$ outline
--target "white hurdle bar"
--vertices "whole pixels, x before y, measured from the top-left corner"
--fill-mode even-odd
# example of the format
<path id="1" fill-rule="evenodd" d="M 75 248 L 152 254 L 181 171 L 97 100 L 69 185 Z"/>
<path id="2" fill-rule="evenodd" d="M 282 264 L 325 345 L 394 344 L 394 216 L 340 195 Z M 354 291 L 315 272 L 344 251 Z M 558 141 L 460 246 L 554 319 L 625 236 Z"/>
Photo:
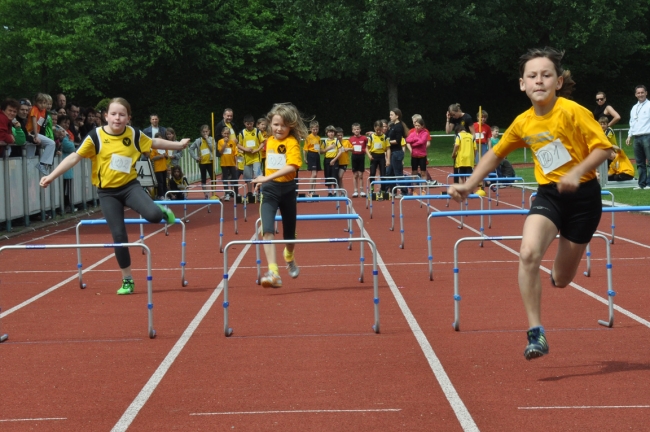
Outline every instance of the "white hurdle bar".
<path id="1" fill-rule="evenodd" d="M 454 246 L 454 266 L 453 270 L 454 276 L 454 321 L 452 325 L 455 331 L 459 331 L 460 325 L 459 306 L 461 299 L 459 289 L 458 247 L 462 242 L 469 241 L 494 241 L 517 240 L 521 240 L 523 236 L 497 236 L 493 237 L 468 237 L 459 239 Z M 611 328 L 614 323 L 614 304 L 613 299 L 616 293 L 613 289 L 612 274 L 612 268 L 610 244 L 606 236 L 599 234 L 594 234 L 592 238 L 600 238 L 605 241 L 607 253 L 607 261 L 606 265 L 607 273 L 607 290 L 609 317 L 607 321 L 603 320 L 598 320 L 598 324 Z"/>
<path id="2" fill-rule="evenodd" d="M 363 250 L 363 243 L 368 243 L 372 249 L 373 257 L 373 293 L 374 315 L 375 321 L 372 328 L 375 333 L 380 333 L 379 308 L 378 276 L 376 244 L 371 240 L 366 238 L 332 238 L 330 239 L 273 240 L 234 241 L 228 243 L 224 249 L 224 264 L 223 287 L 224 299 L 222 305 L 224 309 L 224 333 L 227 338 L 233 334 L 233 330 L 229 325 L 229 308 L 230 304 L 229 300 L 228 289 L 229 276 L 228 271 L 228 259 L 227 252 L 229 247 L 239 245 L 255 244 L 257 246 L 265 244 L 301 244 L 318 243 L 357 242 L 361 243 L 360 249 Z"/>
<path id="3" fill-rule="evenodd" d="M 400 230 L 401 241 L 400 245 L 400 249 L 404 249 L 405 240 L 404 231 L 404 222 L 403 201 L 413 201 L 419 199 L 428 199 L 426 200 L 435 199 L 450 199 L 450 195 L 446 194 L 441 195 L 430 195 L 410 196 L 406 196 L 401 199 L 399 208 Z M 483 197 L 476 194 L 471 194 L 466 198 L 471 199 L 480 199 L 480 209 L 483 210 Z M 481 214 L 480 219 L 480 231 L 481 235 L 484 235 L 484 218 Z M 461 217 L 461 225 L 457 227 L 462 230 L 464 224 L 462 215 Z M 467 209 L 468 203 L 464 201 Z M 461 201 L 461 211 L 463 204 Z M 429 252 L 430 256 L 431 252 Z"/>
<path id="4" fill-rule="evenodd" d="M 12 245 L 0 247 L 0 253 L 5 250 L 32 250 L 55 249 L 68 249 L 91 248 L 104 248 L 127 247 L 138 247 L 145 251 L 147 258 L 147 284 L 148 302 L 147 306 L 148 312 L 148 334 L 151 339 L 156 338 L 156 332 L 153 327 L 153 322 L 152 275 L 151 252 L 147 245 L 139 243 L 112 243 L 108 244 L 60 244 L 38 245 Z M 8 334 L 0 335 L 0 342 L 5 342 L 8 338 Z"/>
<path id="5" fill-rule="evenodd" d="M 236 218 L 236 206 L 237 202 L 236 197 L 237 195 L 233 189 L 235 188 L 238 190 L 243 187 L 244 191 L 244 194 L 239 193 L 240 196 L 246 197 L 246 199 L 242 199 L 242 203 L 244 212 L 244 221 L 247 221 L 247 209 L 248 183 L 252 181 L 247 181 L 242 179 L 232 180 L 223 180 L 217 179 L 210 182 L 211 187 L 217 187 L 221 182 L 222 190 L 215 190 L 219 192 L 224 192 L 228 191 L 232 192 L 234 199 L 234 213 Z M 232 182 L 232 184 L 226 184 L 226 182 Z M 228 187 L 232 189 L 224 189 Z"/>
<path id="6" fill-rule="evenodd" d="M 107 225 L 106 219 L 91 219 L 89 220 L 81 220 L 76 226 L 76 241 L 78 246 L 77 251 L 78 264 L 77 262 L 80 289 L 85 289 L 87 285 L 83 281 L 81 249 L 80 248 L 84 246 L 80 242 L 80 227 L 83 225 Z M 187 286 L 188 282 L 185 278 L 185 272 L 186 244 L 185 225 L 182 220 L 177 218 L 174 222 L 181 224 L 182 228 L 181 255 L 181 286 Z M 124 223 L 128 225 L 139 225 L 152 224 L 144 219 L 125 219 Z M 144 245 L 144 239 L 142 236 L 140 242 Z M 166 224 L 166 220 L 163 220 L 158 223 Z"/>
<path id="7" fill-rule="evenodd" d="M 381 184 L 390 185 L 398 185 L 393 188 L 401 188 L 408 187 L 408 185 L 416 183 L 422 184 L 426 184 L 427 181 L 419 178 L 417 179 L 411 179 L 405 180 L 403 176 L 398 179 L 394 180 L 378 180 L 370 182 L 370 190 L 374 189 L 374 184 L 383 185 Z M 367 203 L 369 203 L 366 208 L 369 208 L 371 220 L 373 216 L 372 193 L 369 192 L 367 195 Z M 393 205 L 392 210 L 393 215 L 394 213 L 394 200 L 392 200 Z"/>
<path id="8" fill-rule="evenodd" d="M 220 201 L 212 200 L 173 200 L 171 201 L 153 201 L 156 203 L 164 206 L 183 205 L 186 207 L 188 205 L 208 205 L 213 204 L 216 202 L 222 203 Z M 224 220 L 223 215 L 223 205 L 221 205 L 221 211 L 219 227 L 219 242 L 220 252 L 223 252 L 222 244 L 223 240 L 223 224 Z M 188 222 L 188 220 L 185 221 Z"/>
<path id="9" fill-rule="evenodd" d="M 297 221 L 311 221 L 334 220 L 345 220 L 350 221 L 355 220 L 359 220 L 361 225 L 361 233 L 364 233 L 364 227 L 363 220 L 358 214 L 355 213 L 351 214 L 317 214 L 297 215 Z M 261 263 L 259 243 L 255 243 L 256 255 L 257 278 L 256 283 L 260 286 L 261 280 Z M 365 262 L 363 244 L 362 242 L 360 249 L 360 274 L 359 281 L 363 283 L 364 281 L 364 260 Z M 255 228 L 254 241 L 260 241 L 258 236 L 261 231 L 261 218 L 258 218 L 255 224 Z M 350 241 L 347 249 L 351 251 L 352 245 L 353 231 L 350 224 L 348 229 Z M 275 215 L 275 221 L 276 223 L 283 220 L 281 215 Z"/>
<path id="10" fill-rule="evenodd" d="M 234 211 L 233 214 L 234 224 L 235 230 L 235 234 L 238 234 L 238 225 L 236 196 L 235 192 L 229 189 L 211 188 L 204 189 L 189 189 L 183 192 L 192 193 L 210 193 L 217 198 L 209 200 L 213 203 L 221 203 L 223 206 L 223 202 L 216 196 L 216 192 L 222 192 L 226 195 L 232 196 L 234 205 L 233 206 Z M 208 206 L 208 213 L 211 212 L 209 204 Z"/>
<path id="11" fill-rule="evenodd" d="M 203 192 L 196 190 L 192 189 L 188 189 L 180 192 L 176 191 L 168 191 L 165 196 L 166 197 L 165 202 L 172 201 L 172 202 L 177 201 L 181 202 L 186 201 L 197 201 L 193 200 L 187 199 L 187 194 L 192 193 L 196 193 Z M 204 199 L 200 201 L 208 201 L 207 207 L 208 213 L 211 213 L 211 208 L 209 207 L 213 204 L 218 204 L 221 208 L 220 217 L 222 222 L 224 217 L 223 208 L 223 204 L 220 199 Z M 177 194 L 179 193 L 184 194 L 184 199 L 182 200 L 167 199 L 168 196 L 172 194 Z M 186 224 L 190 222 L 187 216 L 187 208 L 185 205 L 183 209 L 184 213 L 183 218 Z M 210 192 L 209 190 L 205 192 Z"/>

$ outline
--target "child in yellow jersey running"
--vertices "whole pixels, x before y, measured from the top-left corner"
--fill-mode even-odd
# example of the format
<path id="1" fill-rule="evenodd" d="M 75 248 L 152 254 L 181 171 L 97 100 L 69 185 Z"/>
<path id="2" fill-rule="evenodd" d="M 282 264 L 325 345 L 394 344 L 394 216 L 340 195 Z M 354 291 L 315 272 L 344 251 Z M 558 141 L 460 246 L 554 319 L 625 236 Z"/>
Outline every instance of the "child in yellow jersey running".
<path id="1" fill-rule="evenodd" d="M 278 208 L 282 216 L 283 234 L 284 240 L 294 240 L 296 236 L 296 225 L 297 209 L 296 194 L 297 186 L 295 182 L 296 173 L 302 164 L 301 151 L 299 141 L 307 136 L 308 131 L 296 107 L 291 104 L 276 104 L 267 115 L 270 126 L 270 135 L 267 140 L 266 148 L 267 152 L 267 161 L 265 175 L 257 177 L 253 181 L 261 191 L 260 213 L 262 221 L 263 240 L 273 240 L 275 231 L 275 216 Z M 262 277 L 260 282 L 263 287 L 281 288 L 282 284 L 276 258 L 276 249 L 274 244 L 265 244 L 264 249 L 268 264 L 268 270 Z M 289 275 L 293 278 L 297 278 L 300 272 L 294 257 L 294 244 L 286 244 L 284 251 L 284 257 Z"/>
<path id="2" fill-rule="evenodd" d="M 563 53 L 549 47 L 542 49 L 531 49 L 519 59 L 520 87 L 532 101 L 532 107 L 518 117 L 503 135 L 499 143 L 487 152 L 466 183 L 448 187 L 448 193 L 457 201 L 462 201 L 496 168 L 504 157 L 516 148 L 529 147 L 535 155 L 535 174 L 539 187 L 530 212 L 524 224 L 518 271 L 519 286 L 530 327 L 527 333 L 528 344 L 523 355 L 529 360 L 548 354 L 549 348 L 541 321 L 541 283 L 539 269 L 543 256 L 559 231 L 560 237 L 558 247 L 551 273 L 551 284 L 556 287 L 566 287 L 574 277 L 585 249 L 600 221 L 602 206 L 599 183 L 596 179 L 596 169 L 606 158 L 612 146 L 589 110 L 565 98 L 571 93 L 574 82 L 569 71 L 564 71 L 561 64 Z"/>
<path id="3" fill-rule="evenodd" d="M 128 243 L 128 238 L 124 218 L 124 207 L 128 206 L 140 214 L 148 221 L 154 223 L 160 222 L 164 217 L 168 223 L 173 224 L 175 220 L 174 214 L 169 210 L 155 204 L 145 193 L 137 179 L 135 164 L 142 154 L 148 155 L 152 149 L 182 150 L 189 143 L 189 139 L 184 139 L 179 142 L 173 142 L 158 138 L 151 139 L 138 130 L 128 126 L 131 116 L 131 106 L 124 98 L 115 98 L 110 101 L 106 117 L 107 125 L 93 130 L 86 137 L 77 151 L 64 159 L 51 174 L 40 179 L 40 186 L 45 187 L 84 158 L 92 158 L 92 182 L 97 188 L 101 208 L 113 237 L 114 243 Z M 130 256 L 128 248 L 117 247 L 114 252 L 122 273 L 122 287 L 117 291 L 117 295 L 130 294 L 135 290 L 132 276 Z"/>

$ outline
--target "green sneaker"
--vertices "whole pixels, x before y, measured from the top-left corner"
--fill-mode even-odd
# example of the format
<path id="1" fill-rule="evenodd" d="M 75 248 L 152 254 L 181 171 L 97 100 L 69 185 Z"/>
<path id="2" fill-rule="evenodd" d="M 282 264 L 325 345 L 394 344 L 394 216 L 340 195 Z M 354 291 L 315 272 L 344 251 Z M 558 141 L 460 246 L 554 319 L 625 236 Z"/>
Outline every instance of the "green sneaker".
<path id="1" fill-rule="evenodd" d="M 128 295 L 134 292 L 134 280 L 132 279 L 123 279 L 122 286 L 121 288 L 117 290 L 117 294 L 120 295 Z"/>
<path id="2" fill-rule="evenodd" d="M 158 205 L 161 210 L 163 213 L 163 219 L 165 219 L 167 223 L 167 224 L 172 225 L 175 223 L 175 219 L 176 219 L 174 214 L 170 209 L 165 207 L 161 205 Z"/>

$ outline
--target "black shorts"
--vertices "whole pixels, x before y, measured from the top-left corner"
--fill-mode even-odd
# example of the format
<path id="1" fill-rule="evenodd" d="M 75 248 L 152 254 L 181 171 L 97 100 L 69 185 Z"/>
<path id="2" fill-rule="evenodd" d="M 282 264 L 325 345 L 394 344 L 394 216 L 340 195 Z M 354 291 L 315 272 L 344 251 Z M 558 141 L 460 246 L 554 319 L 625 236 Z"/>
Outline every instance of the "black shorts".
<path id="1" fill-rule="evenodd" d="M 277 210 L 279 209 L 282 217 L 283 233 L 284 240 L 292 240 L 296 238 L 296 227 L 297 205 L 296 196 L 297 184 L 295 181 L 285 182 L 279 182 L 269 181 L 261 185 L 260 208 L 260 214 L 262 221 L 262 225 L 263 233 L 275 233 L 275 218 Z"/>
<path id="2" fill-rule="evenodd" d="M 354 172 L 364 172 L 365 170 L 365 165 L 366 155 L 364 154 L 352 154 L 351 160 L 352 170 Z"/>
<path id="3" fill-rule="evenodd" d="M 412 157 L 411 160 L 411 164 L 412 172 L 416 172 L 420 169 L 420 172 L 424 172 L 426 171 L 426 167 L 427 157 Z"/>
<path id="4" fill-rule="evenodd" d="M 308 171 L 320 171 L 322 170 L 321 165 L 320 154 L 316 152 L 307 151 L 307 163 Z"/>
<path id="5" fill-rule="evenodd" d="M 338 177 L 338 171 L 339 165 L 337 160 L 334 165 L 330 165 L 330 162 L 335 158 L 324 158 L 324 174 L 326 178 L 332 178 L 337 179 Z"/>
<path id="6" fill-rule="evenodd" d="M 575 193 L 559 193 L 556 184 L 543 185 L 538 188 L 537 195 L 533 200 L 531 209 L 529 214 L 539 214 L 546 217 L 554 223 L 562 236 L 575 244 L 585 244 L 589 242 L 597 229 L 602 213 L 602 202 L 600 185 L 595 178 L 582 184 Z"/>

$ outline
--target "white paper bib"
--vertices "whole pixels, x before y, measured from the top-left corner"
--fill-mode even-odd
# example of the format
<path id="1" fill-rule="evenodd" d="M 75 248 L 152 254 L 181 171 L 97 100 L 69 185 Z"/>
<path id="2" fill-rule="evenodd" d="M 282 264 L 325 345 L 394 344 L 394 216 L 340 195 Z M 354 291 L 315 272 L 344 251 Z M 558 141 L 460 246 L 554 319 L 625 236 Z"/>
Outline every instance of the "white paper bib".
<path id="1" fill-rule="evenodd" d="M 482 139 L 484 138 L 484 134 L 481 132 L 479 133 L 475 133 L 475 139 Z"/>
<path id="2" fill-rule="evenodd" d="M 383 148 L 383 143 L 381 142 L 376 142 L 373 144 L 373 148 L 376 150 L 384 149 Z"/>
<path id="3" fill-rule="evenodd" d="M 353 145 L 353 150 L 356 152 L 361 152 L 362 150 L 362 145 Z"/>
<path id="4" fill-rule="evenodd" d="M 115 154 L 112 154 L 110 163 L 109 167 L 113 170 L 128 174 L 129 174 L 131 170 L 132 160 L 130 157 L 123 156 Z"/>
<path id="5" fill-rule="evenodd" d="M 540 165 L 545 175 L 564 165 L 571 160 L 571 156 L 559 139 L 557 139 L 539 149 L 535 154 Z"/>
<path id="6" fill-rule="evenodd" d="M 224 148 L 222 152 L 223 155 L 228 155 L 232 154 L 232 149 L 228 147 L 226 148 Z"/>
<path id="7" fill-rule="evenodd" d="M 249 148 L 254 148 L 256 145 L 256 141 L 254 140 L 247 140 L 246 143 L 246 147 Z"/>
<path id="8" fill-rule="evenodd" d="M 202 156 L 209 155 L 210 153 L 210 149 L 208 148 L 203 148 L 205 149 L 201 149 L 201 154 Z"/>
<path id="9" fill-rule="evenodd" d="M 314 144 L 314 150 L 316 151 L 320 151 L 320 144 Z"/>
<path id="10" fill-rule="evenodd" d="M 284 154 L 271 153 L 267 153 L 267 157 L 266 166 L 271 169 L 276 169 L 276 170 L 284 168 L 286 165 L 286 155 Z"/>

